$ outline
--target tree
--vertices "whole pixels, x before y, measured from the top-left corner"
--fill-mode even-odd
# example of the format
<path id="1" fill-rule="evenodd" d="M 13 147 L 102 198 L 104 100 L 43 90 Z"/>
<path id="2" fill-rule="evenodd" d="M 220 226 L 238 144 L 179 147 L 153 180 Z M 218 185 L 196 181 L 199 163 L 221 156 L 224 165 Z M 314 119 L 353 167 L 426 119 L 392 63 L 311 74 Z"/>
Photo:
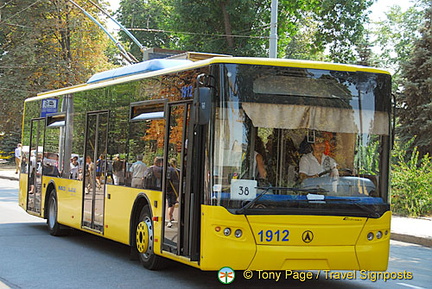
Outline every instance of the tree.
<path id="1" fill-rule="evenodd" d="M 331 0 L 325 0 L 318 3 L 314 16 L 314 20 L 319 23 L 314 42 L 317 51 L 323 51 L 326 46 L 329 51 L 329 57 L 332 61 L 346 63 L 356 63 L 356 56 L 353 47 L 363 40 L 364 30 L 364 24 L 368 19 L 365 11 L 373 4 L 372 0 L 349 1 Z"/>
<path id="2" fill-rule="evenodd" d="M 402 66 L 403 71 L 402 75 L 405 79 L 404 86 L 405 89 L 399 100 L 402 108 L 398 110 L 399 114 L 401 126 L 399 132 L 401 137 L 401 141 L 406 142 L 414 136 L 416 136 L 411 148 L 417 147 L 421 156 L 432 153 L 432 28 L 431 24 L 432 20 L 432 5 L 424 13 L 424 24 L 420 30 L 421 37 L 414 44 L 411 57 L 407 63 Z"/>
<path id="3" fill-rule="evenodd" d="M 356 47 L 356 51 L 358 55 L 357 58 L 358 58 L 357 63 L 358 65 L 369 66 L 376 66 L 376 64 L 373 59 L 373 53 L 371 45 L 371 42 L 368 34 L 365 34 L 363 39 L 357 43 Z"/>
<path id="4" fill-rule="evenodd" d="M 236 56 L 268 56 L 270 21 L 270 1 L 256 0 L 191 1 L 187 0 L 149 0 L 137 5 L 134 0 L 122 0 L 119 12 L 119 19 L 124 25 L 146 29 L 145 33 L 137 34 L 139 40 L 146 46 L 184 50 L 209 52 L 230 54 Z M 330 44 L 330 59 L 338 61 L 353 61 L 352 47 L 360 40 L 363 32 L 363 24 L 366 20 L 365 11 L 371 4 L 371 0 L 348 1 L 336 0 L 299 0 L 295 1 L 287 0 L 279 0 L 278 19 L 279 57 L 291 56 L 303 58 L 319 58 Z M 124 17 L 130 9 L 133 9 L 133 17 Z M 306 30 L 309 37 L 304 41 L 303 34 Z"/>
<path id="5" fill-rule="evenodd" d="M 143 46 L 151 48 L 155 47 L 168 48 L 170 40 L 170 33 L 158 31 L 167 28 L 167 20 L 170 16 L 170 0 L 149 0 L 145 1 L 139 0 L 122 0 L 118 10 L 116 13 L 117 19 L 121 24 L 134 33 L 134 35 L 140 42 Z M 143 52 L 139 50 L 139 48 L 123 31 L 119 33 L 121 41 L 129 44 L 129 50 L 138 60 L 142 59 Z"/>
<path id="6" fill-rule="evenodd" d="M 400 6 L 392 6 L 389 11 L 385 13 L 387 19 L 371 24 L 374 24 L 368 33 L 376 39 L 371 43 L 380 50 L 375 52 L 375 58 L 373 61 L 382 67 L 392 71 L 393 81 L 393 89 L 395 92 L 402 87 L 401 78 L 401 65 L 407 62 L 412 52 L 414 43 L 419 37 L 418 30 L 422 22 L 424 9 L 421 9 L 421 1 L 414 5 L 403 12 Z"/>
<path id="7" fill-rule="evenodd" d="M 20 131 L 23 102 L 26 98 L 33 96 L 42 91 L 60 88 L 85 82 L 90 75 L 108 66 L 104 51 L 108 40 L 101 30 L 79 10 L 66 0 L 37 1 L 31 0 L 20 0 L 18 1 L 9 1 L 1 7 L 2 21 L 0 22 L 1 48 L 4 52 L 0 57 L 0 88 L 0 132 L 7 134 Z M 95 13 L 95 7 L 82 5 L 87 11 Z M 85 1 L 75 1 L 79 4 Z"/>

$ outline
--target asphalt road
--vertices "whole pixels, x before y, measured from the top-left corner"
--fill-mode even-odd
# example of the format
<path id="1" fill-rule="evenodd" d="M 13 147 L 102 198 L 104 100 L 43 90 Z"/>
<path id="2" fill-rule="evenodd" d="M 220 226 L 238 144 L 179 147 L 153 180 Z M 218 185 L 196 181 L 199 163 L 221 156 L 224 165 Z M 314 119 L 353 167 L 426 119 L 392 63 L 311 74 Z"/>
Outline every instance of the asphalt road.
<path id="1" fill-rule="evenodd" d="M 188 288 L 330 288 L 334 289 L 351 288 L 359 289 L 374 288 L 411 288 L 416 289 L 431 288 L 432 274 L 432 249 L 425 247 L 395 241 L 391 242 L 390 266 L 385 273 L 336 271 L 326 272 L 261 272 L 253 271 L 251 279 L 245 279 L 242 272 L 236 272 L 235 280 L 230 285 L 223 285 L 217 278 L 217 272 L 205 272 L 177 263 L 170 263 L 168 267 L 162 271 L 149 271 L 140 266 L 138 262 L 129 260 L 129 247 L 88 234 L 76 231 L 65 237 L 53 237 L 48 234 L 44 220 L 26 214 L 17 204 L 17 181 L 0 180 L 0 289 L 11 288 L 41 288 L 45 289 L 80 288 L 167 288 L 171 289 Z M 391 278 L 385 282 L 384 278 Z"/>

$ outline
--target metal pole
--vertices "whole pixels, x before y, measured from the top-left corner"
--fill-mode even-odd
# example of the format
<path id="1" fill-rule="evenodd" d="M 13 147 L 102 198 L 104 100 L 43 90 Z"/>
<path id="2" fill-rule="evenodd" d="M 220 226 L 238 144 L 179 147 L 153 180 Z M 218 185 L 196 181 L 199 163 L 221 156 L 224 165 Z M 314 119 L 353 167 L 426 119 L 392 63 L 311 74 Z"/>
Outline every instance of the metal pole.
<path id="1" fill-rule="evenodd" d="M 88 1 L 92 4 L 104 14 L 112 20 L 116 25 L 120 27 L 120 29 L 128 35 L 132 40 L 135 44 L 139 46 L 141 52 L 145 52 L 143 51 L 147 48 L 141 44 L 136 37 L 121 24 L 113 17 L 99 6 L 95 3 L 92 1 L 90 0 Z"/>
<path id="2" fill-rule="evenodd" d="M 277 26 L 278 6 L 278 0 L 272 0 L 271 5 L 271 20 L 270 33 L 269 54 L 269 58 L 277 58 L 277 37 L 278 39 L 277 32 Z"/>
<path id="3" fill-rule="evenodd" d="M 72 4 L 82 11 L 86 16 L 101 28 L 116 45 L 119 49 L 120 53 L 125 60 L 131 64 L 139 62 L 133 57 L 133 56 L 129 54 L 119 41 L 118 41 L 107 31 L 108 30 L 92 16 L 84 9 L 72 0 L 69 0 Z"/>

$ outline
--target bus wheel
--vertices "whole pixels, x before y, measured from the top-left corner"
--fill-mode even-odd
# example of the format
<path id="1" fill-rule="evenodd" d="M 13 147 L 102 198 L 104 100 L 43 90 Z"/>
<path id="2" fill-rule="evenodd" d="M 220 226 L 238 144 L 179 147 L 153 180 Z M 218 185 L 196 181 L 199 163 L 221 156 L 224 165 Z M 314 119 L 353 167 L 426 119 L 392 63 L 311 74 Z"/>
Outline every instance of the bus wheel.
<path id="1" fill-rule="evenodd" d="M 58 210 L 56 192 L 54 189 L 50 192 L 48 201 L 47 218 L 47 223 L 49 231 L 50 234 L 54 236 L 59 236 L 66 235 L 68 231 L 68 230 L 63 227 L 65 226 L 60 225 L 57 221 L 57 216 Z"/>
<path id="2" fill-rule="evenodd" d="M 146 268 L 152 270 L 158 270 L 164 267 L 164 258 L 154 254 L 154 229 L 150 211 L 148 204 L 142 208 L 136 229 L 136 249 L 138 252 L 139 259 L 142 265 Z"/>

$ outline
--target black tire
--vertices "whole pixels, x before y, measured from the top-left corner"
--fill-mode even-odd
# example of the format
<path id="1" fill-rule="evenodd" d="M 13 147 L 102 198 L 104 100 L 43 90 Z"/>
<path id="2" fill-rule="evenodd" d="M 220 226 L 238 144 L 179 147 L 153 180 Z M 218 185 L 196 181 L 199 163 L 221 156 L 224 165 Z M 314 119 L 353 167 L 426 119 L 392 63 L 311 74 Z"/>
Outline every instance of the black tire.
<path id="1" fill-rule="evenodd" d="M 165 267 L 166 263 L 165 258 L 154 254 L 154 228 L 151 213 L 148 204 L 142 208 L 139 217 L 135 230 L 135 248 L 138 253 L 138 258 L 141 264 L 146 268 L 150 270 L 159 270 Z"/>
<path id="2" fill-rule="evenodd" d="M 48 229 L 50 234 L 54 236 L 63 236 L 68 234 L 69 230 L 64 227 L 57 222 L 58 208 L 58 206 L 56 192 L 53 188 L 50 193 L 48 198 L 48 206 L 46 211 L 47 213 L 47 223 Z"/>

